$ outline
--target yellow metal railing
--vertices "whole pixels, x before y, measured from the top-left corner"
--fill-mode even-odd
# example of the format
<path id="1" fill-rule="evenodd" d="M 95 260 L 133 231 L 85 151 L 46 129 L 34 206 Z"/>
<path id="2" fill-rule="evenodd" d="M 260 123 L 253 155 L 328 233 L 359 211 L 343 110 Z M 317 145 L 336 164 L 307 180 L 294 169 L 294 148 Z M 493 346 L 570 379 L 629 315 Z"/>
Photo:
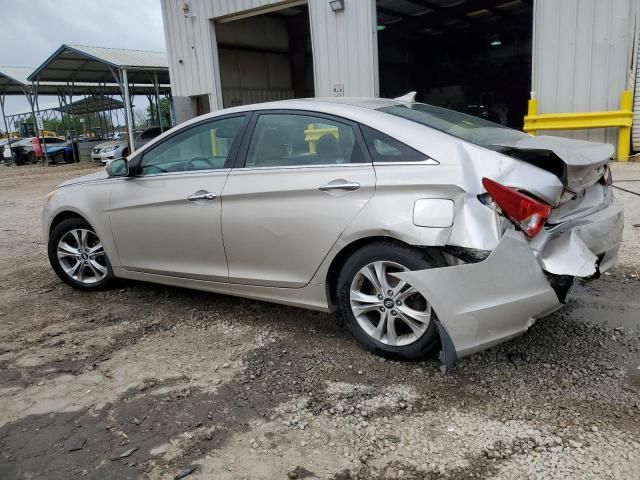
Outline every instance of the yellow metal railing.
<path id="1" fill-rule="evenodd" d="M 524 119 L 524 131 L 531 134 L 535 135 L 538 130 L 565 130 L 618 127 L 617 158 L 620 162 L 628 160 L 630 153 L 631 130 L 633 115 L 633 97 L 631 91 L 622 91 L 619 110 L 594 112 L 564 113 L 557 113 L 537 114 L 537 99 L 529 99 L 528 114 Z"/>

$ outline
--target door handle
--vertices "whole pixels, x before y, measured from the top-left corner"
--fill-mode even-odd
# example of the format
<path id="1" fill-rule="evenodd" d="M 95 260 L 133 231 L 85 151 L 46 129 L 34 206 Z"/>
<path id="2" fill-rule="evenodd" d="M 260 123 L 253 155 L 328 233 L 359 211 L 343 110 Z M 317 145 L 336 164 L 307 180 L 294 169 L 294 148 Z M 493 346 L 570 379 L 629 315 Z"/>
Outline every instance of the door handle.
<path id="1" fill-rule="evenodd" d="M 216 194 L 202 190 L 197 192 L 193 194 L 188 196 L 187 198 L 189 201 L 206 200 L 213 200 L 216 198 Z"/>
<path id="2" fill-rule="evenodd" d="M 318 190 L 325 192 L 327 191 L 338 190 L 355 191 L 359 189 L 361 185 L 356 182 L 339 181 L 335 181 L 318 187 Z"/>

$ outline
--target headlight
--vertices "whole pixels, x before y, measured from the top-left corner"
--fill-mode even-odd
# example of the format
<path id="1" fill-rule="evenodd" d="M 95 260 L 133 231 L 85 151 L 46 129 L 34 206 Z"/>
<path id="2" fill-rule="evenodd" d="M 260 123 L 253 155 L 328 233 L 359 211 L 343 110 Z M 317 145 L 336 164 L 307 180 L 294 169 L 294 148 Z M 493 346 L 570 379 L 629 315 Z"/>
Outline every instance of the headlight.
<path id="1" fill-rule="evenodd" d="M 120 148 L 119 144 L 114 146 L 110 146 L 106 147 L 101 150 L 101 153 L 107 153 L 112 152 Z"/>

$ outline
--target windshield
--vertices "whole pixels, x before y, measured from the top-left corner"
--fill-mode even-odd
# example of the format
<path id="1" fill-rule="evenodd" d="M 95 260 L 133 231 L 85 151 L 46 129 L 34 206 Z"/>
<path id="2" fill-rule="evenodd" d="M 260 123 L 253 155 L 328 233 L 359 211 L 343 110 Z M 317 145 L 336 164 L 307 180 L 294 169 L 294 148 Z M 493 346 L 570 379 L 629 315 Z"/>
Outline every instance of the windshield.
<path id="1" fill-rule="evenodd" d="M 395 116 L 404 118 L 449 134 L 475 144 L 486 147 L 507 143 L 515 142 L 524 138 L 529 138 L 529 135 L 480 118 L 448 109 L 420 103 L 413 103 L 405 105 L 396 105 L 378 108 L 378 110 Z"/>

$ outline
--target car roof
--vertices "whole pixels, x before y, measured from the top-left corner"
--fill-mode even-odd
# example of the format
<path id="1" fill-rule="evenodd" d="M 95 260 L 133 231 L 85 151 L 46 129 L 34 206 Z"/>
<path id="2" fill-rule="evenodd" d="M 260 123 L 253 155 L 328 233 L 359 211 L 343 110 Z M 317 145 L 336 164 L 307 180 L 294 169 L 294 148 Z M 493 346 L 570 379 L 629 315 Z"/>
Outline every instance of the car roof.
<path id="1" fill-rule="evenodd" d="M 357 107 L 372 110 L 384 107 L 403 104 L 406 103 L 398 100 L 373 97 L 317 97 L 313 98 L 293 99 L 251 104 L 224 109 L 223 112 L 244 111 L 249 111 L 269 109 L 285 109 L 289 108 L 293 109 L 310 110 L 316 110 L 320 107 L 323 111 L 334 107 L 338 110 L 342 110 L 343 106 Z"/>
<path id="2" fill-rule="evenodd" d="M 372 97 L 319 97 L 313 98 L 283 100 L 238 106 L 219 110 L 193 118 L 179 125 L 185 127 L 203 120 L 211 119 L 219 116 L 265 110 L 297 110 L 315 112 L 338 116 L 361 122 L 369 119 L 380 118 L 389 118 L 388 114 L 378 111 L 379 108 L 396 105 L 410 105 L 410 103 L 397 100 Z"/>
<path id="3" fill-rule="evenodd" d="M 411 103 L 398 100 L 372 97 L 320 97 L 316 98 L 294 99 L 244 105 L 219 110 L 190 119 L 173 128 L 184 129 L 203 121 L 213 120 L 217 117 L 269 110 L 295 110 L 303 112 L 326 114 L 357 122 L 390 135 L 409 145 L 413 145 L 416 138 L 424 137 L 424 131 L 427 127 L 411 121 L 379 110 L 380 108 L 397 105 L 411 105 Z M 139 149 L 136 149 L 136 154 L 141 154 L 168 135 L 171 135 L 175 129 L 171 129 L 145 145 Z"/>

